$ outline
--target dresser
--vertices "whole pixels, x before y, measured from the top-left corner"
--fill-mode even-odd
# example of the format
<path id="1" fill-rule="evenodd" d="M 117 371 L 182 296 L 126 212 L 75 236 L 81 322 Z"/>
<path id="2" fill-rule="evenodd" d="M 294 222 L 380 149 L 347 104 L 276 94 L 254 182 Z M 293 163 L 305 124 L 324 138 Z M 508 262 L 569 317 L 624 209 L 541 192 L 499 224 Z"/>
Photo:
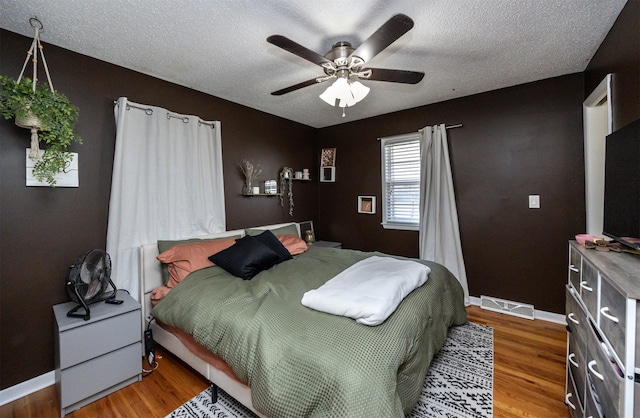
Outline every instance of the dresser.
<path id="1" fill-rule="evenodd" d="M 566 289 L 567 349 L 566 368 L 566 401 L 571 417 L 640 417 L 640 256 L 626 253 L 604 252 L 588 249 L 572 240 L 569 244 L 569 265 Z"/>
<path id="2" fill-rule="evenodd" d="M 98 302 L 90 305 L 90 319 L 85 321 L 81 318 L 69 318 L 66 313 L 78 304 L 71 302 L 54 305 L 55 379 L 62 418 L 68 413 L 141 379 L 141 314 L 140 305 L 127 292 L 119 290 L 116 299 L 123 300 L 123 304 L 117 305 Z"/>

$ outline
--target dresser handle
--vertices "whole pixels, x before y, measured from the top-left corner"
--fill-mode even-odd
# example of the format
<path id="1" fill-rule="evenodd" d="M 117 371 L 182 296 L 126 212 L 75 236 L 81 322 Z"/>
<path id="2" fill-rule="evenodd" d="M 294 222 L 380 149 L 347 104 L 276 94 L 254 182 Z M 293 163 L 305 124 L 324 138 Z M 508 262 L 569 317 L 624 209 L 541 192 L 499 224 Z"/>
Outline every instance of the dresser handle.
<path id="1" fill-rule="evenodd" d="M 580 323 L 579 321 L 574 318 L 574 313 L 572 312 L 573 313 L 569 313 L 567 317 L 568 317 L 569 320 L 577 325 L 581 324 Z"/>
<path id="2" fill-rule="evenodd" d="M 567 393 L 565 399 L 565 403 L 574 410 L 576 410 L 576 409 L 575 405 L 570 402 L 569 399 L 573 396 L 572 393 Z"/>
<path id="3" fill-rule="evenodd" d="M 581 281 L 579 286 L 586 290 L 590 292 L 594 291 L 593 290 L 591 287 L 587 286 L 587 282 L 585 281 Z"/>
<path id="4" fill-rule="evenodd" d="M 574 360 L 575 356 L 575 353 L 570 353 L 568 357 L 568 360 L 574 367 L 579 368 L 579 364 Z"/>
<path id="5" fill-rule="evenodd" d="M 574 267 L 576 266 L 572 264 L 569 267 L 569 269 L 573 272 L 578 273 L 580 272 L 578 268 Z"/>
<path id="6" fill-rule="evenodd" d="M 588 363 L 588 367 L 591 372 L 597 377 L 601 380 L 604 381 L 604 376 L 596 371 L 595 371 L 594 367 L 596 364 L 596 360 L 593 360 Z"/>
<path id="7" fill-rule="evenodd" d="M 616 317 L 609 314 L 609 308 L 607 307 L 602 307 L 600 311 L 602 315 L 615 323 L 619 323 L 619 319 Z"/>

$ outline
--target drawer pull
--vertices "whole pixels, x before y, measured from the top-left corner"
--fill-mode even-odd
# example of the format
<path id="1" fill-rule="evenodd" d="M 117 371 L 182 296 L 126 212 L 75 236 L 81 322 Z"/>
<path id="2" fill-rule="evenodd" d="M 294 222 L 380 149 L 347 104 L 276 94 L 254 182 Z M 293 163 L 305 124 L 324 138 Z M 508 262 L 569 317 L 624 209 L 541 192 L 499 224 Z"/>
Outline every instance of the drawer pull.
<path id="1" fill-rule="evenodd" d="M 596 364 L 596 360 L 593 360 L 588 363 L 588 367 L 591 372 L 597 377 L 601 380 L 604 381 L 604 376 L 596 371 L 594 367 Z"/>
<path id="2" fill-rule="evenodd" d="M 568 357 L 568 360 L 574 367 L 579 368 L 579 364 L 574 360 L 575 356 L 575 353 L 570 353 Z"/>
<path id="3" fill-rule="evenodd" d="M 619 319 L 618 318 L 614 316 L 609 314 L 609 309 L 608 307 L 604 307 L 602 308 L 601 308 L 600 312 L 602 315 L 610 320 L 615 323 L 619 323 Z"/>
<path id="4" fill-rule="evenodd" d="M 567 393 L 565 398 L 565 402 L 568 406 L 574 410 L 576 410 L 576 409 L 575 405 L 571 403 L 569 399 L 573 396 L 572 393 Z"/>
<path id="5" fill-rule="evenodd" d="M 581 281 L 580 283 L 580 287 L 590 292 L 594 291 L 592 290 L 594 289 L 588 286 L 586 281 Z"/>
<path id="6" fill-rule="evenodd" d="M 580 323 L 576 318 L 575 320 L 575 315 L 572 311 L 572 313 L 569 313 L 567 317 L 568 317 L 569 320 L 577 325 L 581 324 Z"/>
<path id="7" fill-rule="evenodd" d="M 569 267 L 569 268 L 572 272 L 579 273 L 579 269 L 574 266 L 576 265 L 571 264 Z"/>

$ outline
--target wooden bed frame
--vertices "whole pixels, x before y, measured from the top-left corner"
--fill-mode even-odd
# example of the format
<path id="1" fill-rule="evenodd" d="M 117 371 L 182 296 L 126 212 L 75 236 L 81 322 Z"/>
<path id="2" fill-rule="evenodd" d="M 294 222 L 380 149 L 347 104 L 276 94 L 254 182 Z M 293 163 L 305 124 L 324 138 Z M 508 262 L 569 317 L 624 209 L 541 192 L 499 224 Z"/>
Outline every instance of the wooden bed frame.
<path id="1" fill-rule="evenodd" d="M 179 358 L 203 376 L 213 385 L 220 388 L 259 416 L 264 416 L 255 410 L 252 404 L 250 387 L 235 380 L 219 369 L 199 357 L 192 352 L 173 334 L 163 328 L 154 321 L 149 326 L 152 331 L 155 342 Z M 156 258 L 158 254 L 157 241 L 139 247 L 139 286 L 140 292 L 138 296 L 142 307 L 142 318 L 141 331 L 144 340 L 144 332 L 147 328 L 151 310 L 150 292 L 154 289 L 163 285 L 161 271 L 161 264 Z M 246 232 L 242 229 L 222 232 L 216 234 L 194 237 L 197 238 L 221 238 L 233 236 L 244 236 Z M 265 226 L 253 227 L 251 229 L 274 229 L 295 224 L 300 237 L 299 223 L 283 223 Z"/>

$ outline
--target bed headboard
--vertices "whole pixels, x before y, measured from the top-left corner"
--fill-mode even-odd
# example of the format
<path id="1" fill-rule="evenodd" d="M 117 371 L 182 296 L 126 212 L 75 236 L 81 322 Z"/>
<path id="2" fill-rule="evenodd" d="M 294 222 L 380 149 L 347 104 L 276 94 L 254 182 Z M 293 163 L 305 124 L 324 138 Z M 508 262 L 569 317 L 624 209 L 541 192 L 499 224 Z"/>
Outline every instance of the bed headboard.
<path id="1" fill-rule="evenodd" d="M 157 241 L 143 245 L 139 247 L 139 295 L 138 295 L 142 310 L 142 333 L 146 328 L 148 319 L 152 308 L 149 294 L 154 289 L 163 285 L 161 269 L 161 263 L 157 260 L 158 252 Z M 231 230 L 209 235 L 185 237 L 183 239 L 192 238 L 204 239 L 211 238 L 220 238 L 246 235 L 243 228 L 238 230 Z M 299 224 L 291 222 L 264 226 L 252 227 L 250 229 L 275 229 L 295 224 L 298 231 L 298 236 L 300 236 Z"/>

